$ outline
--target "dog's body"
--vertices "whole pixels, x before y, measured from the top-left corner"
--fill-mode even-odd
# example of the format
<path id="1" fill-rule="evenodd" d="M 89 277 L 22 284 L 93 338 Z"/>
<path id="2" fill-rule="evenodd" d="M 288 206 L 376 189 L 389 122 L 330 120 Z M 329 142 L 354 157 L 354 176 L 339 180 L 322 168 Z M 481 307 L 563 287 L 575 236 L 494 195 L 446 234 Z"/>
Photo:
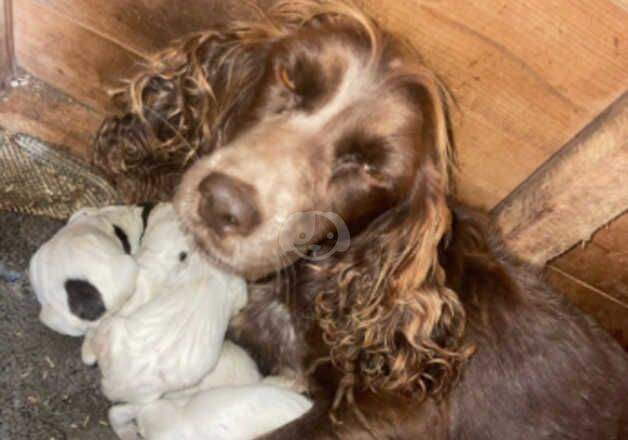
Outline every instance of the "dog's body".
<path id="1" fill-rule="evenodd" d="M 281 1 L 256 21 L 196 36 L 166 53 L 133 83 L 129 95 L 134 112 L 103 125 L 97 145 L 98 161 L 113 179 L 126 179 L 123 151 L 145 151 L 146 168 L 164 151 L 168 153 L 165 170 L 185 170 L 189 162 L 173 164 L 178 156 L 198 157 L 183 175 L 174 202 L 186 228 L 212 261 L 249 279 L 249 302 L 231 324 L 231 336 L 251 353 L 265 375 L 288 371 L 307 375 L 315 406 L 302 417 L 264 438 L 431 439 L 621 439 L 627 435 L 628 359 L 617 343 L 547 286 L 540 273 L 508 256 L 487 218 L 457 204 L 450 196 L 451 135 L 447 112 L 448 99 L 439 81 L 402 42 L 382 30 L 360 11 L 335 1 Z M 334 245 L 348 239 L 341 230 L 350 232 L 349 247 Z M 171 186 L 164 185 L 155 192 L 166 195 Z"/>
<path id="2" fill-rule="evenodd" d="M 467 315 L 466 340 L 477 348 L 463 368 L 459 381 L 441 403 L 430 400 L 421 403 L 363 392 L 355 393 L 355 403 L 370 424 L 376 438 L 407 439 L 425 438 L 474 439 L 624 439 L 628 434 L 628 358 L 616 342 L 590 318 L 585 316 L 545 283 L 539 271 L 512 258 L 503 248 L 485 216 L 456 204 L 454 225 L 451 235 L 441 248 L 441 256 L 449 284 L 460 296 Z M 280 367 L 272 364 L 271 359 L 298 363 L 326 356 L 327 352 L 316 324 L 312 286 L 333 289 L 334 280 L 329 278 L 329 267 L 340 263 L 332 257 L 315 270 L 302 268 L 297 272 L 296 290 L 289 292 L 282 291 L 271 299 L 263 297 L 263 304 L 255 304 L 256 288 L 250 288 L 251 301 L 238 318 L 232 334 L 238 342 L 257 355 L 258 363 L 271 370 Z M 312 375 L 310 387 L 316 392 L 318 410 L 264 438 L 290 439 L 299 436 L 310 439 L 326 438 L 371 438 L 368 431 L 353 414 L 350 405 L 337 409 L 344 423 L 335 426 L 326 418 L 341 376 L 332 367 L 323 365 Z M 273 320 L 267 319 L 259 323 L 259 309 L 283 298 L 290 298 L 284 319 L 294 324 L 290 330 L 283 326 L 270 330 Z M 280 337 L 286 354 L 309 349 L 302 358 L 282 358 L 262 336 L 266 334 L 275 341 Z M 291 331 L 296 331 L 295 348 L 286 347 Z"/>
<path id="3" fill-rule="evenodd" d="M 138 268 L 131 254 L 137 250 L 144 227 L 143 216 L 144 208 L 137 206 L 114 206 L 105 208 L 84 208 L 75 213 L 55 236 L 39 248 L 31 259 L 29 271 L 31 284 L 41 305 L 40 320 L 55 331 L 74 336 L 83 335 L 90 328 L 94 328 L 103 317 L 119 309 L 135 289 Z"/>
<path id="4" fill-rule="evenodd" d="M 498 232 L 491 227 L 487 216 L 461 209 L 456 209 L 458 222 L 454 224 L 451 244 L 444 252 L 443 261 L 452 287 L 462 299 L 467 316 L 467 339 L 478 348 L 463 370 L 461 380 L 450 395 L 450 438 L 457 439 L 555 439 L 628 439 L 628 357 L 616 341 L 591 318 L 586 316 L 547 284 L 541 271 L 512 258 L 499 240 Z"/>

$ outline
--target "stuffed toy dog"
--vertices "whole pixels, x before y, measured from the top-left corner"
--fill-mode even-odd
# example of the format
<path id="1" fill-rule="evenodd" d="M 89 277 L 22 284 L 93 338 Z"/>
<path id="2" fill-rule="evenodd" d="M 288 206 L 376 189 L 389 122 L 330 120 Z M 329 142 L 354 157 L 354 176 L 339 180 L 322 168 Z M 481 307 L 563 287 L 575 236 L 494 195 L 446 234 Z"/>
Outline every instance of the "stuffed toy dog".
<path id="1" fill-rule="evenodd" d="M 87 333 L 82 349 L 83 362 L 90 364 L 98 362 L 102 375 L 102 388 L 106 397 L 115 402 L 144 403 L 159 399 L 165 393 L 188 388 L 197 384 L 217 363 L 229 320 L 246 303 L 247 293 L 245 280 L 221 271 L 209 264 L 191 244 L 180 228 L 174 209 L 169 203 L 156 206 L 151 214 L 142 243 L 136 257 L 139 268 L 136 291 L 119 312 L 102 320 L 99 326 Z"/>
<path id="2" fill-rule="evenodd" d="M 34 254 L 30 262 L 29 274 L 32 287 L 41 306 L 40 319 L 45 325 L 60 333 L 75 336 L 83 335 L 89 328 L 95 327 L 104 316 L 120 308 L 135 290 L 138 267 L 131 254 L 137 251 L 144 226 L 150 207 L 132 206 L 113 206 L 105 208 L 87 208 L 77 211 L 59 231 Z"/>

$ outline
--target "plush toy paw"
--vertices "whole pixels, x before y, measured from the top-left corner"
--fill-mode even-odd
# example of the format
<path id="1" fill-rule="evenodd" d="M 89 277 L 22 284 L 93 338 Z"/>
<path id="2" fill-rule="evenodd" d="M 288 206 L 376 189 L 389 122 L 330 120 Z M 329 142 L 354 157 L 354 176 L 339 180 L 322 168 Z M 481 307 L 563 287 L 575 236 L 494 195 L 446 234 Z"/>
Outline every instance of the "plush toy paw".
<path id="1" fill-rule="evenodd" d="M 306 380 L 303 376 L 294 372 L 289 373 L 280 375 L 270 376 L 265 377 L 262 381 L 262 383 L 276 386 L 289 389 L 298 393 L 304 394 L 308 390 Z"/>
<path id="2" fill-rule="evenodd" d="M 117 405 L 113 406 L 109 409 L 108 416 L 109 422 L 112 429 L 121 440 L 136 440 L 138 437 L 138 430 L 135 421 L 139 408 L 137 405 L 124 404 L 122 405 Z"/>

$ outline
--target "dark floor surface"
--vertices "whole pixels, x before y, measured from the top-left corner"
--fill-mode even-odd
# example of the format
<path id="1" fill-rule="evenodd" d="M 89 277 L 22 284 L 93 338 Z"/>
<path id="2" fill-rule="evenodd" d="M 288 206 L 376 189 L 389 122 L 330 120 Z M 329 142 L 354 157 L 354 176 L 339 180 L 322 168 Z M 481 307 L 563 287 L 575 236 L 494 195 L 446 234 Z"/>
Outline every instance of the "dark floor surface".
<path id="1" fill-rule="evenodd" d="M 29 285 L 26 271 L 31 254 L 60 227 L 61 223 L 43 218 L 0 212 L 0 440 L 57 440 L 68 439 L 102 440 L 115 438 L 106 421 L 107 402 L 100 392 L 98 370 L 84 366 L 80 359 L 80 339 L 59 335 L 44 327 L 37 318 L 39 307 Z"/>

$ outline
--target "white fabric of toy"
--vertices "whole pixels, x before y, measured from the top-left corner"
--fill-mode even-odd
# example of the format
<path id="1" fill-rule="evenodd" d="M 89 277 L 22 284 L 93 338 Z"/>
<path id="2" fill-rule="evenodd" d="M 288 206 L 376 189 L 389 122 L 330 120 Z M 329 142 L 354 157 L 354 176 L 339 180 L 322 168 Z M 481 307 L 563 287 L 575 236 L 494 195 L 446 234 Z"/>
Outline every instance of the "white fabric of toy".
<path id="1" fill-rule="evenodd" d="M 40 315 L 41 322 L 56 332 L 73 336 L 81 336 L 90 328 L 94 328 L 103 317 L 118 310 L 135 290 L 138 267 L 131 254 L 137 251 L 143 230 L 143 214 L 146 208 L 139 206 L 112 206 L 104 208 L 85 208 L 77 211 L 57 233 L 37 250 L 30 261 L 29 274 L 31 285 L 41 306 Z"/>
<path id="2" fill-rule="evenodd" d="M 90 364 L 97 362 L 102 374 L 102 388 L 106 397 L 115 402 L 145 403 L 159 399 L 163 394 L 195 386 L 216 366 L 229 320 L 247 301 L 246 283 L 242 278 L 222 271 L 209 264 L 184 234 L 180 227 L 173 207 L 169 204 L 159 204 L 153 209 L 139 250 L 136 256 L 139 267 L 136 290 L 128 302 L 115 315 L 104 318 L 98 327 L 89 331 L 83 344 L 82 355 L 84 362 Z"/>
<path id="3" fill-rule="evenodd" d="M 116 403 L 110 410 L 109 417 L 112 428 L 122 440 L 135 440 L 140 433 L 144 439 L 247 440 L 273 430 L 305 413 L 311 406 L 309 399 L 283 385 L 281 377 L 262 379 L 255 363 L 243 349 L 228 341 L 223 342 L 229 320 L 247 301 L 246 281 L 213 267 L 186 237 L 171 204 L 161 203 L 154 206 L 87 208 L 77 211 L 57 234 L 40 248 L 31 259 L 30 271 L 31 283 L 42 307 L 40 320 L 55 331 L 74 336 L 86 335 L 82 350 L 83 361 L 88 364 L 98 363 L 102 374 L 102 388 L 105 395 Z"/>
<path id="4" fill-rule="evenodd" d="M 299 417 L 311 408 L 312 404 L 309 399 L 281 384 L 281 378 L 272 377 L 262 380 L 255 363 L 244 350 L 229 341 L 225 341 L 216 367 L 197 386 L 180 392 L 170 393 L 156 401 L 144 404 L 123 404 L 112 407 L 109 413 L 110 424 L 121 440 L 136 440 L 139 433 L 143 439 L 156 440 L 250 440 L 269 432 Z"/>

